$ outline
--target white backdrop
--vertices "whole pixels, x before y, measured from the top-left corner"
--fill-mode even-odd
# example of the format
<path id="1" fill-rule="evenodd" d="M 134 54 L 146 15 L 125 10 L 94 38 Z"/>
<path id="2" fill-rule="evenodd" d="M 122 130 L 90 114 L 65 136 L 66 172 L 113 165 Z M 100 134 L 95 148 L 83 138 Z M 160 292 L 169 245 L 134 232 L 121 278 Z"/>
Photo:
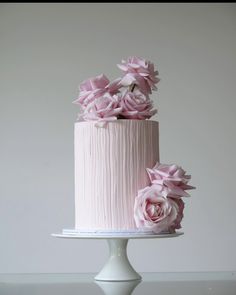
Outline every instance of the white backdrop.
<path id="1" fill-rule="evenodd" d="M 71 228 L 74 224 L 73 126 L 78 110 L 72 102 L 76 96 L 77 85 L 85 79 L 103 73 L 112 79 L 119 76 L 120 72 L 116 65 L 123 58 L 134 55 L 149 59 L 156 65 L 160 73 L 159 91 L 153 93 L 152 97 L 159 112 L 155 119 L 160 122 L 160 149 L 161 161 L 167 163 L 176 162 L 192 174 L 191 184 L 198 187 L 186 201 L 185 216 L 182 224 L 185 235 L 176 239 L 131 241 L 128 248 L 130 260 L 137 271 L 226 271 L 236 270 L 236 216 L 235 173 L 236 161 L 235 154 L 236 100 L 235 96 L 236 76 L 236 4 L 163 4 L 158 3 L 148 4 L 94 4 L 90 3 L 64 4 L 0 4 L 0 97 L 1 101 L 0 114 L 1 149 L 0 154 L 0 273 L 51 272 L 97 272 L 103 265 L 108 254 L 105 241 L 77 240 L 59 240 L 49 235 L 54 232 L 59 232 L 63 228 Z"/>

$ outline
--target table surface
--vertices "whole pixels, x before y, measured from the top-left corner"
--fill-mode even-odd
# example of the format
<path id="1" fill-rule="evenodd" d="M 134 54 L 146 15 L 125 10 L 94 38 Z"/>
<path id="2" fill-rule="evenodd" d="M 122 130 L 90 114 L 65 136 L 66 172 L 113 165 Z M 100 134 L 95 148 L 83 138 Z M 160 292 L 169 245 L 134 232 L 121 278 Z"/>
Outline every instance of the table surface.
<path id="1" fill-rule="evenodd" d="M 143 279 L 139 282 L 98 282 L 94 281 L 95 274 L 7 274 L 0 274 L 0 295 L 46 295 L 78 295 L 82 294 L 91 295 L 109 294 L 118 295 L 124 295 L 128 294 L 137 295 L 156 295 L 154 294 L 163 295 L 190 295 L 236 295 L 236 272 L 192 272 L 182 273 L 141 273 Z"/>

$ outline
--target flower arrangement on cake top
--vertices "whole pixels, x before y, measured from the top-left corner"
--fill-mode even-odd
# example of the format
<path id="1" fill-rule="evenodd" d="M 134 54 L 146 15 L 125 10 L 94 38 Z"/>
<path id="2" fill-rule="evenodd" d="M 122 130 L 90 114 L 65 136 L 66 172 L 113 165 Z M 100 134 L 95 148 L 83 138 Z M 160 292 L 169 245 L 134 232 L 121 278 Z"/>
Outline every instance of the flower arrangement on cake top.
<path id="1" fill-rule="evenodd" d="M 148 119 L 158 112 L 153 107 L 153 103 L 149 96 L 153 90 L 157 90 L 156 84 L 159 82 L 158 73 L 154 68 L 153 63 L 144 59 L 137 57 L 129 57 L 126 61 L 122 59 L 122 63 L 117 65 L 123 71 L 123 76 L 111 82 L 104 74 L 83 81 L 79 86 L 79 93 L 78 98 L 73 102 L 80 105 L 82 111 L 79 115 L 79 120 L 89 121 L 104 122 L 120 119 L 132 119 L 143 120 Z"/>

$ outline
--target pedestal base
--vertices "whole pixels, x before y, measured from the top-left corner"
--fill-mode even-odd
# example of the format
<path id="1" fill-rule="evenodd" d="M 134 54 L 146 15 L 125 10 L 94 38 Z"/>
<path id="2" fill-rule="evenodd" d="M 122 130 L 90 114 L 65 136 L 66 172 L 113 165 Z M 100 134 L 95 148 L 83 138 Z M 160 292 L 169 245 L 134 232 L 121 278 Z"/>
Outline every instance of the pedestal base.
<path id="1" fill-rule="evenodd" d="M 102 281 L 126 281 L 141 280 L 141 276 L 134 270 L 130 263 L 128 259 L 127 253 L 127 249 L 128 239 L 107 239 L 108 243 L 110 252 L 110 256 L 108 260 L 102 269 L 95 278 L 95 280 Z"/>

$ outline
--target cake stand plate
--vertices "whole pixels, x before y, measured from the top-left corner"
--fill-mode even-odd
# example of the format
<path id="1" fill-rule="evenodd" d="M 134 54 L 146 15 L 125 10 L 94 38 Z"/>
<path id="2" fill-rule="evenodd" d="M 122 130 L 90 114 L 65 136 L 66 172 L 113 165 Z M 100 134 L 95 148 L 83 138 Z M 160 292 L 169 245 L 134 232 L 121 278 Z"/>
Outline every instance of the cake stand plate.
<path id="1" fill-rule="evenodd" d="M 106 239 L 109 245 L 110 255 L 108 260 L 100 272 L 95 276 L 95 280 L 100 281 L 128 281 L 141 280 L 141 276 L 136 272 L 130 263 L 127 254 L 127 245 L 129 239 L 143 239 L 166 238 L 170 238 L 177 237 L 184 234 L 182 232 L 170 233 L 156 234 L 148 233 L 150 234 L 138 232 L 140 233 L 105 233 L 97 232 L 99 233 L 71 232 L 70 234 L 70 230 L 64 230 L 63 233 L 55 234 L 51 235 L 58 238 L 77 239 Z"/>

